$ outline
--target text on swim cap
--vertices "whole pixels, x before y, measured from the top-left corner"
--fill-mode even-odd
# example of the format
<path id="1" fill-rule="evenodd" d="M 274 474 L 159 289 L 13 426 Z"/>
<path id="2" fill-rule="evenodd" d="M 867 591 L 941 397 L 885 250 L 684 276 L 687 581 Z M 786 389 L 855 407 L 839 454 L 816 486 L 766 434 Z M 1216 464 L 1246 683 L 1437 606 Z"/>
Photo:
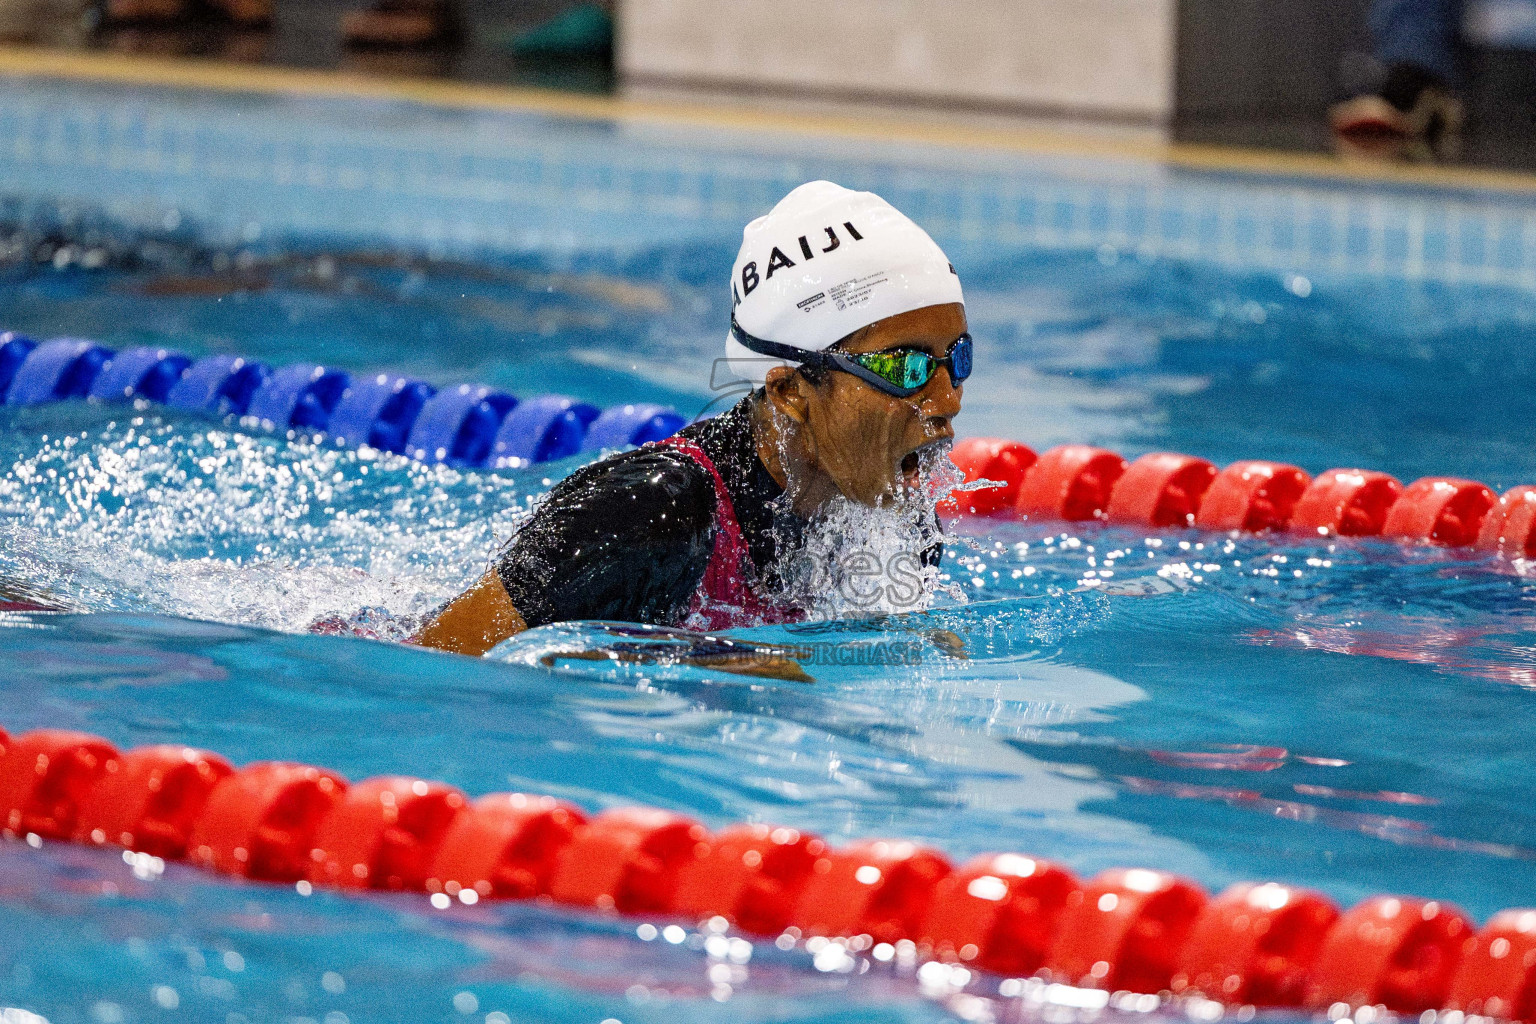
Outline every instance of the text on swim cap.
<path id="1" fill-rule="evenodd" d="M 775 271 L 793 267 L 797 264 L 785 254 L 779 246 L 773 246 L 763 279 L 771 279 Z M 750 295 L 760 282 L 757 261 L 751 261 L 743 265 L 741 272 L 741 295 Z M 819 251 L 829 253 L 841 246 L 841 240 L 832 225 L 824 228 L 829 244 Z M 808 261 L 814 258 L 815 254 L 807 236 L 799 236 L 798 243 L 804 260 Z M 851 222 L 844 222 L 843 226 L 852 241 L 863 241 L 863 236 Z"/>

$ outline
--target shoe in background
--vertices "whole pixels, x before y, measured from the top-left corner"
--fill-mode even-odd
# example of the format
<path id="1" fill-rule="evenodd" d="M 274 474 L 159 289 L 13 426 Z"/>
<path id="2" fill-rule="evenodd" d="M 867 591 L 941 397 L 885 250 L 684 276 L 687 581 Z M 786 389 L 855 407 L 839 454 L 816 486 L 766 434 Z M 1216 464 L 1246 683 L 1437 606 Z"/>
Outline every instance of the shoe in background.
<path id="1" fill-rule="evenodd" d="M 1334 106 L 1328 114 L 1336 150 L 1344 157 L 1383 161 L 1452 162 L 1459 156 L 1464 116 L 1462 105 L 1440 79 L 1408 64 L 1391 67 L 1380 87 Z"/>

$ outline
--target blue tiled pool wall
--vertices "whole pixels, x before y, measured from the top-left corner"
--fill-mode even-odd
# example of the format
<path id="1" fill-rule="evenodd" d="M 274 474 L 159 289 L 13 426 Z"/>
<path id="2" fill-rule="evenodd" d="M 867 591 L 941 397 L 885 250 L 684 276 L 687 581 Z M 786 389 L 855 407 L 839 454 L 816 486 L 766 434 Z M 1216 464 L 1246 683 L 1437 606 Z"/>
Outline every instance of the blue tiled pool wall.
<path id="1" fill-rule="evenodd" d="M 946 243 L 1117 251 L 1253 270 L 1536 288 L 1536 195 L 1182 172 L 1136 161 L 1096 162 L 773 135 L 563 119 L 530 113 L 449 110 L 380 101 L 239 95 L 87 85 L 15 77 L 0 80 L 0 199 L 54 210 L 87 208 L 129 226 L 161 227 L 187 221 L 219 244 L 278 238 L 323 238 L 444 253 L 551 253 L 640 248 L 692 239 L 729 240 L 797 183 L 819 176 L 880 192 Z"/>

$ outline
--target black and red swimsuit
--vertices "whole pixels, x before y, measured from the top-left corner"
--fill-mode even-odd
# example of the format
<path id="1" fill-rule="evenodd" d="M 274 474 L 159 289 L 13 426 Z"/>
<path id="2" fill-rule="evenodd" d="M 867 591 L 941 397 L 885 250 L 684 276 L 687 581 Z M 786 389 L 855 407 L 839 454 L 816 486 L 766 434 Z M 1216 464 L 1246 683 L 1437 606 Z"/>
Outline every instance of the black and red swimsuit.
<path id="1" fill-rule="evenodd" d="M 721 417 L 691 426 L 666 441 L 611 457 L 578 470 L 555 487 L 498 557 L 496 569 L 512 601 L 531 627 L 554 621 L 605 619 L 708 629 L 795 620 L 799 611 L 774 602 L 780 568 L 798 551 L 804 524 L 781 506 L 782 491 L 757 457 L 748 401 L 743 401 Z"/>

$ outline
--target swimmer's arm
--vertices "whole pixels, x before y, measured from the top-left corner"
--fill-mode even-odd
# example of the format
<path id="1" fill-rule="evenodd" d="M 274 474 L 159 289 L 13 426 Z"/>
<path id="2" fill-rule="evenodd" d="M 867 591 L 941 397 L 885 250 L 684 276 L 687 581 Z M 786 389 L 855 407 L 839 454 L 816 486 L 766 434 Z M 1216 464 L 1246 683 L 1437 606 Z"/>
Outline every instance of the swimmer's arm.
<path id="1" fill-rule="evenodd" d="M 481 655 L 501 641 L 528 628 L 528 624 L 512 602 L 497 573 L 493 570 L 445 608 L 417 634 L 413 641 L 421 646 L 474 656 Z"/>

